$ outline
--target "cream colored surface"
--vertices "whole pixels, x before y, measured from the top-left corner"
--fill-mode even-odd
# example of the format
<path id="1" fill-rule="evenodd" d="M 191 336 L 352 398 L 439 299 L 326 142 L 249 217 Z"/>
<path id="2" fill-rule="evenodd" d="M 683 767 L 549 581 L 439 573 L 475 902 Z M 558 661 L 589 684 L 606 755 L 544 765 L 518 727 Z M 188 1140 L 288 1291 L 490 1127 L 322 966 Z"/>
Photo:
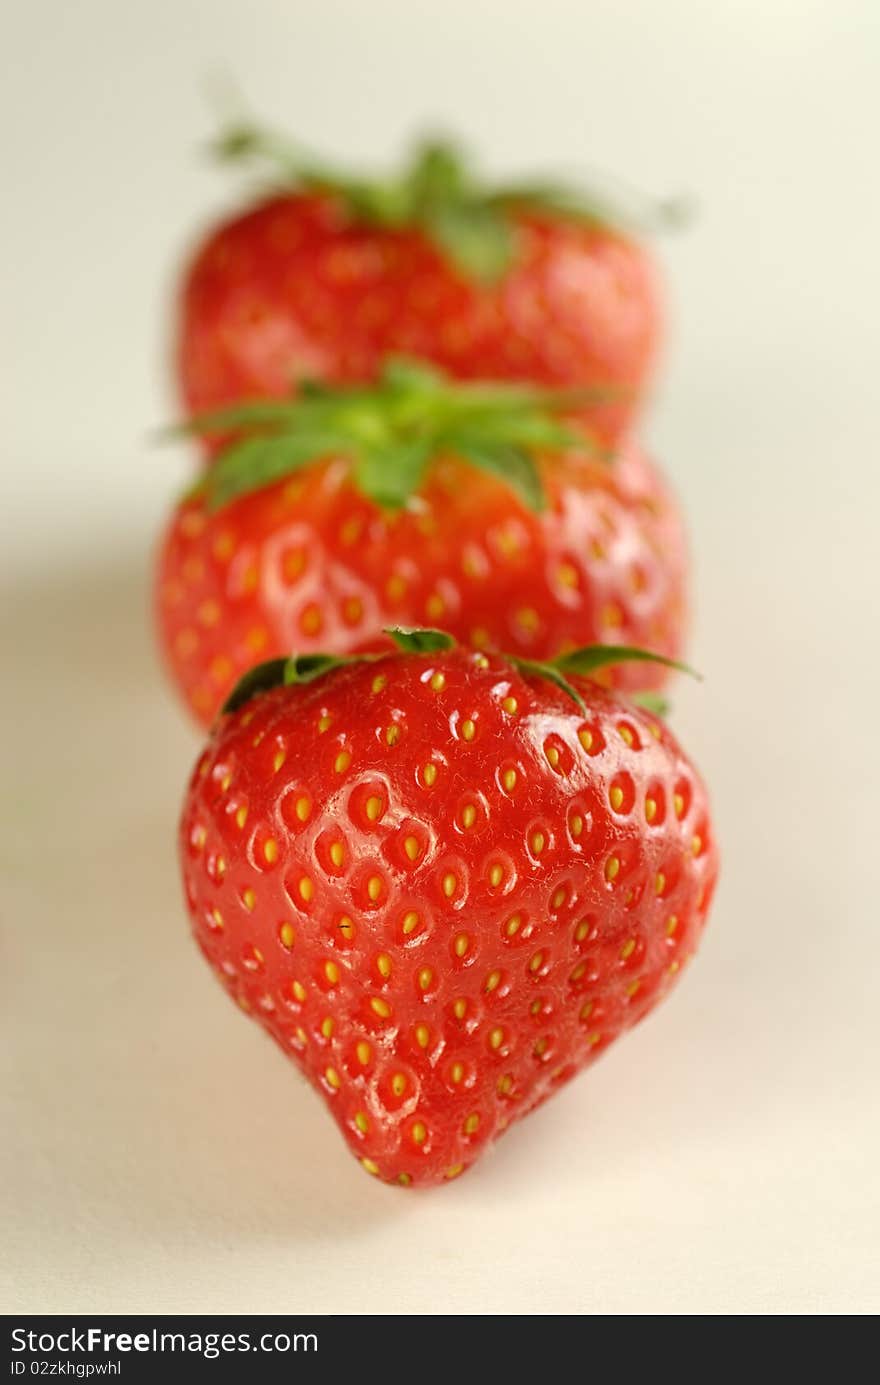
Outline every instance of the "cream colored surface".
<path id="1" fill-rule="evenodd" d="M 878 9 L 870 0 L 511 4 L 508 0 L 257 2 L 18 4 L 4 7 L 3 64 L 5 334 L 2 852 L 3 1304 L 5 1311 L 863 1313 L 880 1309 L 880 1105 L 877 1088 L 878 571 L 877 270 L 880 218 L 871 134 L 877 127 Z M 148 619 L 148 551 L 188 460 L 147 447 L 146 432 L 171 410 L 162 364 L 169 271 L 198 219 L 232 201 L 233 184 L 193 164 L 190 147 L 207 131 L 196 82 L 227 64 L 258 106 L 333 151 L 379 157 L 422 117 L 469 131 L 498 171 L 598 161 L 652 190 L 692 188 L 703 206 L 699 223 L 663 248 L 673 303 L 673 348 L 649 429 L 688 505 L 699 581 L 693 655 L 708 681 L 678 691 L 675 724 L 714 787 L 724 880 L 702 955 L 673 1001 L 455 1186 L 412 1197 L 375 1185 L 353 1163 L 320 1105 L 265 1039 L 224 998 L 187 940 L 173 854 L 177 803 L 197 743 L 155 670 Z"/>

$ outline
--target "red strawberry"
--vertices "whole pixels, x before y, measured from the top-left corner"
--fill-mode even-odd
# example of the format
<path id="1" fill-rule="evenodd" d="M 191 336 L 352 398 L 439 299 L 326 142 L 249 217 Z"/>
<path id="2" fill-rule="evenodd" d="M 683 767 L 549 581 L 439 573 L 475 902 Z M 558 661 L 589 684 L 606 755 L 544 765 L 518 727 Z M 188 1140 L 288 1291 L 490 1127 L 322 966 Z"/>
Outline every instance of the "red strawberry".
<path id="1" fill-rule="evenodd" d="M 442 623 L 462 640 L 541 659 L 590 641 L 623 640 L 675 657 L 681 650 L 684 615 L 684 545 L 677 511 L 662 481 L 632 441 L 611 462 L 602 458 L 582 424 L 563 425 L 549 412 L 560 400 L 522 387 L 451 386 L 419 369 L 396 366 L 379 387 L 314 391 L 293 403 L 259 405 L 219 416 L 215 426 L 258 425 L 207 472 L 200 492 L 177 508 L 159 560 L 157 599 L 160 640 L 174 678 L 197 715 L 208 723 L 237 679 L 258 657 L 329 648 L 336 652 L 382 646 L 385 625 Z M 648 672 L 626 665 L 617 676 L 622 687 L 660 686 L 665 670 L 654 664 Z"/>
<path id="2" fill-rule="evenodd" d="M 263 664 L 240 690 L 197 764 L 187 792 L 180 835 L 185 889 L 197 941 L 229 994 L 269 1032 L 319 1090 L 364 1169 L 391 1183 L 427 1185 L 457 1176 L 514 1120 L 532 1110 L 657 1004 L 697 946 L 716 880 L 717 857 L 704 786 L 668 730 L 653 717 L 581 676 L 609 658 L 649 657 L 637 651 L 589 650 L 544 668 L 454 647 L 436 632 L 410 632 L 401 642 L 415 651 L 350 662 L 309 658 Z"/>
<path id="3" fill-rule="evenodd" d="M 509 379 L 555 386 L 623 386 L 626 394 L 591 411 L 604 439 L 614 440 L 631 417 L 652 371 L 661 332 L 656 271 L 644 248 L 611 222 L 604 209 L 552 187 L 488 189 L 477 184 L 453 150 L 439 146 L 424 147 L 398 179 L 369 182 L 328 173 L 272 138 L 246 128 L 232 133 L 221 146 L 227 157 L 268 156 L 283 189 L 213 230 L 199 248 L 186 275 L 180 299 L 177 356 L 183 398 L 193 412 L 217 408 L 247 397 L 284 396 L 304 376 L 345 383 L 375 378 L 389 353 L 430 359 L 457 378 Z"/>

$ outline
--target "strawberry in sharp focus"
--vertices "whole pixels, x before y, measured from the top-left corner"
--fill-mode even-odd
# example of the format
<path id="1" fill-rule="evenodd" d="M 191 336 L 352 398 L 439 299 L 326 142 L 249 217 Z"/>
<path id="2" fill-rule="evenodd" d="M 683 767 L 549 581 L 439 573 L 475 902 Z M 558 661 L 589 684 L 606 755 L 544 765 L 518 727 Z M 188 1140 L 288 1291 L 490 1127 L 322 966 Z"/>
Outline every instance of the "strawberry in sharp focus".
<path id="1" fill-rule="evenodd" d="M 435 143 L 422 148 L 398 177 L 372 181 L 325 170 L 287 143 L 250 128 L 232 130 L 218 148 L 226 158 L 267 161 L 280 189 L 211 232 L 196 252 L 181 288 L 176 357 L 183 400 L 194 413 L 225 406 L 245 397 L 284 397 L 301 377 L 350 382 L 375 379 L 387 354 L 401 354 L 429 359 L 455 377 L 509 379 L 553 386 L 603 386 L 607 393 L 589 411 L 604 441 L 613 441 L 633 416 L 651 374 L 661 333 L 657 274 L 647 253 L 599 202 L 550 185 L 488 188 L 477 183 L 454 149 Z"/>
<path id="2" fill-rule="evenodd" d="M 198 426 L 240 433 L 173 517 L 160 555 L 157 582 L 158 632 L 168 665 L 190 707 L 208 723 L 235 682 L 255 661 L 295 649 L 341 652 L 386 646 L 385 625 L 441 624 L 463 641 L 540 659 L 595 640 L 639 644 L 674 658 L 681 652 L 684 620 L 684 543 L 677 510 L 662 480 L 632 441 L 607 458 L 581 421 L 559 419 L 559 410 L 580 399 L 521 387 L 449 383 L 422 367 L 396 363 L 377 386 L 311 389 L 294 401 L 257 403 L 214 416 Z M 625 688 L 658 687 L 667 672 L 661 665 L 625 665 L 613 675 Z"/>
<path id="3" fill-rule="evenodd" d="M 704 786 L 689 760 L 658 719 L 584 677 L 609 659 L 650 659 L 641 651 L 593 648 L 546 667 L 464 650 L 437 632 L 395 632 L 404 652 L 350 661 L 306 657 L 264 664 L 245 680 L 215 729 L 190 781 L 179 833 L 185 890 L 197 942 L 228 992 L 266 1029 L 320 1092 L 364 1169 L 390 1183 L 428 1185 L 452 1178 L 469 1166 L 513 1121 L 527 1114 L 656 1006 L 698 944 L 716 880 L 717 856 Z"/>

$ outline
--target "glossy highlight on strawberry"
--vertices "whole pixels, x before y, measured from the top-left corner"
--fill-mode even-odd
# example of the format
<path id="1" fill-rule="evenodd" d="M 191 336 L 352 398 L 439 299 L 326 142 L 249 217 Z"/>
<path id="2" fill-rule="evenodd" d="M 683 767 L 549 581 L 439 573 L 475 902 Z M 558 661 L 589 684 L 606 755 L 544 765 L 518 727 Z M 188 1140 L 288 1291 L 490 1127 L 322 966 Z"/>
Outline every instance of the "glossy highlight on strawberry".
<path id="1" fill-rule="evenodd" d="M 436 635 L 420 643 L 401 635 L 404 652 L 323 666 L 299 659 L 262 671 L 217 724 L 192 776 L 181 820 L 180 845 L 186 896 L 197 942 L 229 995 L 262 1025 L 320 1092 L 350 1148 L 369 1174 L 398 1185 L 430 1185 L 456 1178 L 504 1131 L 591 1062 L 667 993 L 698 944 L 717 876 L 717 854 L 704 786 L 687 757 L 658 718 L 566 667 L 562 684 L 498 655 L 467 651 Z"/>
<path id="2" fill-rule="evenodd" d="M 585 409 L 596 432 L 607 442 L 615 441 L 634 419 L 652 372 L 660 341 L 660 296 L 656 270 L 647 251 L 598 200 L 545 184 L 491 188 L 478 181 L 452 147 L 434 144 L 421 148 L 398 178 L 371 180 L 328 171 L 284 142 L 250 129 L 233 130 L 221 144 L 223 156 L 240 160 L 258 157 L 268 164 L 277 190 L 211 231 L 192 257 L 180 291 L 176 353 L 181 395 L 190 412 L 204 412 L 248 397 L 283 397 L 304 377 L 344 383 L 376 379 L 388 355 L 403 354 L 431 361 L 457 378 L 525 381 L 555 387 L 600 386 L 612 392 Z"/>

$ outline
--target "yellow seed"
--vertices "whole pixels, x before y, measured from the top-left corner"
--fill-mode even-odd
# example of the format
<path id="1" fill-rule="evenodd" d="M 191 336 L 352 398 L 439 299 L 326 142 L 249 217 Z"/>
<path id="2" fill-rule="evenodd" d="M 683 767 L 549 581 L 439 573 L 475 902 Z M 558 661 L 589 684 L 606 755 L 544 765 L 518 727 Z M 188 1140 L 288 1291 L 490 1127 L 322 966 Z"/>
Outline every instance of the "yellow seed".
<path id="1" fill-rule="evenodd" d="M 605 879 L 612 882 L 618 875 L 620 868 L 620 860 L 616 857 L 612 856 L 607 861 L 605 867 Z"/>
<path id="2" fill-rule="evenodd" d="M 331 861 L 334 866 L 339 867 L 343 864 L 344 856 L 344 848 L 342 842 L 335 842 L 330 845 L 329 854 Z"/>
<path id="3" fill-rule="evenodd" d="M 684 813 L 684 797 L 678 793 L 673 796 L 673 803 L 676 816 L 680 819 Z"/>
<path id="4" fill-rule="evenodd" d="M 630 983 L 626 988 L 626 995 L 631 998 L 639 989 L 641 983 L 638 978 Z"/>
<path id="5" fill-rule="evenodd" d="M 581 728 L 578 733 L 580 743 L 585 751 L 589 751 L 592 747 L 594 738 L 592 732 L 586 728 Z"/>
<path id="6" fill-rule="evenodd" d="M 390 746 L 396 745 L 400 738 L 400 726 L 396 724 L 391 724 L 386 731 L 386 743 Z"/>
<path id="7" fill-rule="evenodd" d="M 585 919 L 579 922 L 575 930 L 575 939 L 579 942 L 583 941 L 588 935 L 590 927 L 589 921 Z"/>
<path id="8" fill-rule="evenodd" d="M 473 1113 L 467 1116 L 463 1124 L 463 1132 L 468 1135 L 475 1133 L 480 1124 L 480 1117 L 478 1113 Z"/>
<path id="9" fill-rule="evenodd" d="M 456 1178 L 463 1172 L 464 1166 L 461 1162 L 448 1168 L 445 1172 L 444 1176 L 448 1181 Z"/>
<path id="10" fill-rule="evenodd" d="M 278 845 L 276 839 L 270 838 L 265 843 L 263 849 L 263 853 L 266 860 L 270 864 L 276 862 L 278 855 Z"/>
<path id="11" fill-rule="evenodd" d="M 490 884 L 493 888 L 497 888 L 502 882 L 504 874 L 503 867 L 496 863 L 490 867 L 488 875 Z"/>
<path id="12" fill-rule="evenodd" d="M 492 1049 L 496 1050 L 500 1048 L 504 1040 L 504 1032 L 502 1028 L 496 1027 L 491 1030 L 489 1036 L 489 1044 Z"/>
<path id="13" fill-rule="evenodd" d="M 534 973 L 540 970 L 544 959 L 544 955 L 542 951 L 539 951 L 534 954 L 529 963 L 529 969 Z"/>
<path id="14" fill-rule="evenodd" d="M 374 1176 L 379 1175 L 379 1169 L 375 1162 L 368 1158 L 362 1158 L 360 1162 L 363 1168 L 370 1174 Z"/>
<path id="15" fill-rule="evenodd" d="M 393 600 L 401 600 L 407 589 L 407 583 L 399 574 L 395 574 L 390 578 L 386 584 L 386 592 L 389 598 Z"/>
<path id="16" fill-rule="evenodd" d="M 215 926 L 222 929 L 224 925 L 224 921 L 221 912 L 218 908 L 214 907 L 211 912 L 211 916 Z"/>
<path id="17" fill-rule="evenodd" d="M 465 741 L 469 741 L 473 740 L 475 733 L 475 724 L 471 719 L 466 719 L 461 724 L 461 733 L 462 737 Z"/>
<path id="18" fill-rule="evenodd" d="M 431 969 L 426 967 L 421 969 L 418 974 L 418 983 L 421 990 L 426 991 L 430 988 L 433 980 L 433 973 Z"/>
<path id="19" fill-rule="evenodd" d="M 664 893 L 666 882 L 665 876 L 662 872 L 658 872 L 655 879 L 655 892 L 658 896 Z"/>
<path id="20" fill-rule="evenodd" d="M 291 984 L 291 990 L 294 997 L 298 1002 L 303 1003 L 306 999 L 306 989 L 298 980 L 294 980 Z"/>
<path id="21" fill-rule="evenodd" d="M 551 907 L 554 909 L 559 909 L 564 903 L 566 899 L 566 892 L 565 887 L 560 887 L 554 894 L 551 899 Z"/>
<path id="22" fill-rule="evenodd" d="M 544 849 L 546 842 L 545 835 L 541 832 L 537 831 L 532 834 L 530 841 L 530 847 L 533 854 L 540 854 Z"/>
<path id="23" fill-rule="evenodd" d="M 226 869 L 226 859 L 222 856 L 217 856 L 215 863 L 215 873 L 219 879 L 225 875 Z"/>
<path id="24" fill-rule="evenodd" d="M 411 1134 L 413 1141 L 418 1145 L 423 1144 L 427 1137 L 427 1130 L 425 1126 L 422 1122 L 418 1121 L 412 1126 Z"/>
<path id="25" fill-rule="evenodd" d="M 328 714 L 324 714 L 318 719 L 317 728 L 319 734 L 325 733 L 332 723 L 332 719 Z"/>
<path id="26" fill-rule="evenodd" d="M 529 1008 L 530 1013 L 533 1017 L 537 1017 L 541 1012 L 543 1007 L 543 1003 L 541 999 L 537 999 L 532 1002 Z"/>
<path id="27" fill-rule="evenodd" d="M 445 676 L 440 670 L 434 673 L 430 679 L 430 687 L 435 691 L 441 691 L 445 688 L 446 682 Z"/>
<path id="28" fill-rule="evenodd" d="M 508 1095 L 513 1087 L 513 1079 L 511 1075 L 507 1074 L 499 1078 L 497 1085 L 498 1092 L 502 1095 Z"/>
<path id="29" fill-rule="evenodd" d="M 444 894 L 447 898 L 451 898 L 455 893 L 457 886 L 457 878 L 454 873 L 448 872 L 443 876 L 442 885 L 442 889 Z"/>
<path id="30" fill-rule="evenodd" d="M 356 1046 L 356 1055 L 359 1062 L 364 1066 L 369 1062 L 372 1053 L 371 1046 L 365 1041 L 359 1041 Z"/>
<path id="31" fill-rule="evenodd" d="M 235 815 L 235 820 L 237 825 L 241 830 L 244 826 L 247 818 L 247 806 L 242 806 L 237 811 Z"/>
<path id="32" fill-rule="evenodd" d="M 372 997 L 370 1001 L 370 1005 L 375 1014 L 381 1018 L 388 1018 L 391 1014 L 391 1005 L 384 999 L 380 997 Z"/>
<path id="33" fill-rule="evenodd" d="M 534 1056 L 541 1058 L 546 1051 L 548 1042 L 546 1038 L 542 1037 L 534 1044 L 533 1051 Z"/>
<path id="34" fill-rule="evenodd" d="M 489 668 L 489 660 L 483 653 L 479 653 L 474 656 L 473 662 L 476 667 L 482 670 Z"/>
<path id="35" fill-rule="evenodd" d="M 369 1129 L 369 1123 L 367 1115 L 364 1112 L 360 1111 L 355 1114 L 354 1122 L 358 1130 L 362 1133 L 366 1134 Z M 376 1168 L 374 1164 L 372 1168 Z"/>
<path id="36" fill-rule="evenodd" d="M 652 822 L 656 816 L 657 810 L 657 804 L 655 799 L 648 797 L 645 802 L 645 816 L 648 823 Z"/>
<path id="37" fill-rule="evenodd" d="M 445 612 L 445 604 L 442 597 L 438 593 L 433 593 L 428 599 L 426 603 L 426 614 L 433 619 L 438 619 Z"/>
<path id="38" fill-rule="evenodd" d="M 454 946 L 454 951 L 457 957 L 461 958 L 467 953 L 469 946 L 469 939 L 467 934 L 463 933 L 455 937 Z"/>
<path id="39" fill-rule="evenodd" d="M 382 812 L 382 803 L 379 797 L 372 796 L 367 799 L 365 806 L 365 810 L 368 820 L 375 821 L 379 818 Z"/>
<path id="40" fill-rule="evenodd" d="M 632 730 L 627 725 L 622 725 L 618 727 L 619 734 L 626 744 L 630 747 L 634 744 L 634 738 Z"/>
<path id="41" fill-rule="evenodd" d="M 336 963 L 332 961 L 327 961 L 325 965 L 324 969 L 327 980 L 332 986 L 338 983 L 340 974 L 339 969 Z"/>
<path id="42" fill-rule="evenodd" d="M 254 891 L 250 888 L 246 888 L 241 895 L 243 905 L 248 912 L 252 912 L 255 906 L 256 900 Z"/>
<path id="43" fill-rule="evenodd" d="M 456 1085 L 462 1081 L 464 1074 L 464 1065 L 460 1062 L 456 1061 L 451 1065 L 450 1072 L 450 1080 Z"/>
<path id="44" fill-rule="evenodd" d="M 420 844 L 418 840 L 415 836 L 410 835 L 405 838 L 404 845 L 404 849 L 407 856 L 411 861 L 416 860 L 420 853 Z"/>
<path id="45" fill-rule="evenodd" d="M 346 519 L 340 527 L 339 533 L 340 541 L 344 546 L 350 546 L 357 542 L 363 528 L 363 520 L 361 516 L 355 515 Z"/>
<path id="46" fill-rule="evenodd" d="M 557 747 L 553 745 L 545 746 L 545 754 L 549 764 L 554 769 L 558 767 L 560 760 L 560 753 Z"/>
<path id="47" fill-rule="evenodd" d="M 290 923 L 285 922 L 280 926 L 279 933 L 279 938 L 281 943 L 285 948 L 289 949 L 293 947 L 295 939 L 295 931 L 293 927 Z"/>
<path id="48" fill-rule="evenodd" d="M 430 1040 L 430 1031 L 426 1025 L 417 1025 L 415 1031 L 416 1043 L 423 1049 L 428 1047 Z"/>
<path id="49" fill-rule="evenodd" d="M 371 687 L 374 694 L 381 692 L 387 686 L 387 676 L 383 674 L 379 674 L 373 679 Z"/>
<path id="50" fill-rule="evenodd" d="M 406 1091 L 408 1085 L 406 1077 L 403 1073 L 398 1072 L 392 1075 L 390 1084 L 393 1094 L 397 1097 L 401 1097 Z"/>
<path id="51" fill-rule="evenodd" d="M 296 1036 L 300 1044 L 307 1047 L 309 1040 L 306 1031 L 300 1026 L 298 1026 L 295 1031 Z"/>
<path id="52" fill-rule="evenodd" d="M 496 989 L 501 980 L 501 972 L 496 970 L 489 974 L 486 980 L 484 989 L 488 993 L 490 993 Z"/>
<path id="53" fill-rule="evenodd" d="M 337 773 L 343 773 L 351 766 L 351 754 L 347 751 L 343 750 L 337 756 L 334 762 L 334 768 Z"/>
<path id="54" fill-rule="evenodd" d="M 386 979 L 391 975 L 392 967 L 392 959 L 386 954 L 380 954 L 376 959 L 376 963 L 377 969 L 382 977 Z"/>
<path id="55" fill-rule="evenodd" d="M 501 705 L 504 711 L 513 716 L 518 710 L 518 703 L 516 698 L 512 696 L 506 696 L 503 700 Z"/>
<path id="56" fill-rule="evenodd" d="M 370 900 L 375 902 L 380 897 L 383 887 L 383 882 L 381 878 L 377 876 L 373 876 L 369 878 L 367 885 L 367 892 Z"/>
<path id="57" fill-rule="evenodd" d="M 537 612 L 532 608 L 525 607 L 519 610 L 516 614 L 516 619 L 521 628 L 528 632 L 534 632 L 540 627 L 540 620 Z"/>
<path id="58" fill-rule="evenodd" d="M 520 929 L 522 921 L 521 915 L 515 914 L 506 922 L 505 930 L 508 937 L 513 937 Z"/>
<path id="59" fill-rule="evenodd" d="M 463 998 L 459 998 L 454 1002 L 452 1007 L 454 1016 L 459 1020 L 463 1020 L 467 1012 L 467 1001 Z"/>
<path id="60" fill-rule="evenodd" d="M 411 1175 L 405 1172 L 400 1172 L 397 1177 L 397 1183 L 402 1186 L 409 1186 L 412 1181 Z"/>
<path id="61" fill-rule="evenodd" d="M 299 883 L 299 893 L 302 900 L 307 903 L 313 898 L 313 883 L 310 878 L 303 876 Z"/>
<path id="62" fill-rule="evenodd" d="M 678 925 L 678 917 L 673 914 L 668 919 L 666 925 L 666 932 L 667 936 L 671 936 L 676 932 Z"/>
<path id="63" fill-rule="evenodd" d="M 437 769 L 436 765 L 432 763 L 427 763 L 423 769 L 423 778 L 425 783 L 428 787 L 432 787 L 436 781 L 437 775 Z"/>
<path id="64" fill-rule="evenodd" d="M 694 856 L 698 856 L 702 849 L 702 838 L 698 835 L 694 835 L 691 844 L 691 851 Z"/>
<path id="65" fill-rule="evenodd" d="M 276 752 L 273 761 L 273 768 L 274 772 L 278 772 L 284 764 L 286 757 L 285 751 L 281 749 Z"/>
<path id="66" fill-rule="evenodd" d="M 576 568 L 570 563 L 562 563 L 557 570 L 557 578 L 561 585 L 572 588 L 576 586 L 578 582 L 578 573 Z"/>
<path id="67" fill-rule="evenodd" d="M 332 1017 L 326 1016 L 322 1022 L 320 1027 L 323 1037 L 327 1039 L 331 1038 L 335 1027 L 335 1023 Z"/>
<path id="68" fill-rule="evenodd" d="M 301 821 L 306 821 L 309 816 L 310 810 L 310 800 L 303 796 L 297 799 L 295 805 L 295 811 L 297 818 Z"/>
<path id="69" fill-rule="evenodd" d="M 318 633 L 322 625 L 322 619 L 320 611 L 314 607 L 310 607 L 303 612 L 299 620 L 300 627 L 304 633 L 310 635 Z"/>
<path id="70" fill-rule="evenodd" d="M 502 773 L 502 783 L 505 790 L 510 791 L 514 788 L 517 780 L 517 776 L 516 771 L 512 769 L 508 769 Z"/>
<path id="71" fill-rule="evenodd" d="M 419 916 L 417 912 L 413 911 L 409 911 L 404 917 L 402 924 L 402 931 L 406 934 L 411 933 L 417 926 L 419 922 Z"/>
<path id="72" fill-rule="evenodd" d="M 601 1033 L 595 1032 L 587 1036 L 587 1043 L 591 1046 L 597 1045 L 601 1039 Z"/>
<path id="73" fill-rule="evenodd" d="M 348 941 L 354 936 L 354 925 L 352 919 L 347 915 L 342 915 L 338 922 L 338 927 L 340 931 Z"/>
<path id="74" fill-rule="evenodd" d="M 574 814 L 570 820 L 570 829 L 572 837 L 576 839 L 581 835 L 583 828 L 583 819 L 580 815 Z"/>
<path id="75" fill-rule="evenodd" d="M 588 1020 L 592 1013 L 594 1006 L 594 1001 L 587 1001 L 582 1007 L 579 1014 L 579 1018 L 582 1022 Z"/>
<path id="76" fill-rule="evenodd" d="M 623 801 L 624 796 L 623 791 L 619 786 L 613 786 L 610 791 L 610 801 L 613 809 L 617 811 L 620 807 Z"/>
<path id="77" fill-rule="evenodd" d="M 577 983 L 585 973 L 587 964 L 584 962 L 580 962 L 573 970 L 570 975 L 570 981 L 573 983 Z"/>
<path id="78" fill-rule="evenodd" d="M 337 1089 L 341 1086 L 341 1080 L 335 1068 L 331 1067 L 326 1067 L 324 1076 L 327 1082 L 332 1088 Z"/>
<path id="79" fill-rule="evenodd" d="M 476 821 L 477 813 L 475 806 L 471 804 L 467 804 L 462 810 L 461 817 L 461 825 L 466 830 L 471 828 Z"/>
<path id="80" fill-rule="evenodd" d="M 680 964 L 678 960 L 674 960 L 667 969 L 667 974 L 673 975 L 679 970 Z"/>
<path id="81" fill-rule="evenodd" d="M 626 960 L 632 955 L 636 947 L 636 943 L 635 939 L 631 938 L 624 943 L 620 953 L 621 959 Z"/>

